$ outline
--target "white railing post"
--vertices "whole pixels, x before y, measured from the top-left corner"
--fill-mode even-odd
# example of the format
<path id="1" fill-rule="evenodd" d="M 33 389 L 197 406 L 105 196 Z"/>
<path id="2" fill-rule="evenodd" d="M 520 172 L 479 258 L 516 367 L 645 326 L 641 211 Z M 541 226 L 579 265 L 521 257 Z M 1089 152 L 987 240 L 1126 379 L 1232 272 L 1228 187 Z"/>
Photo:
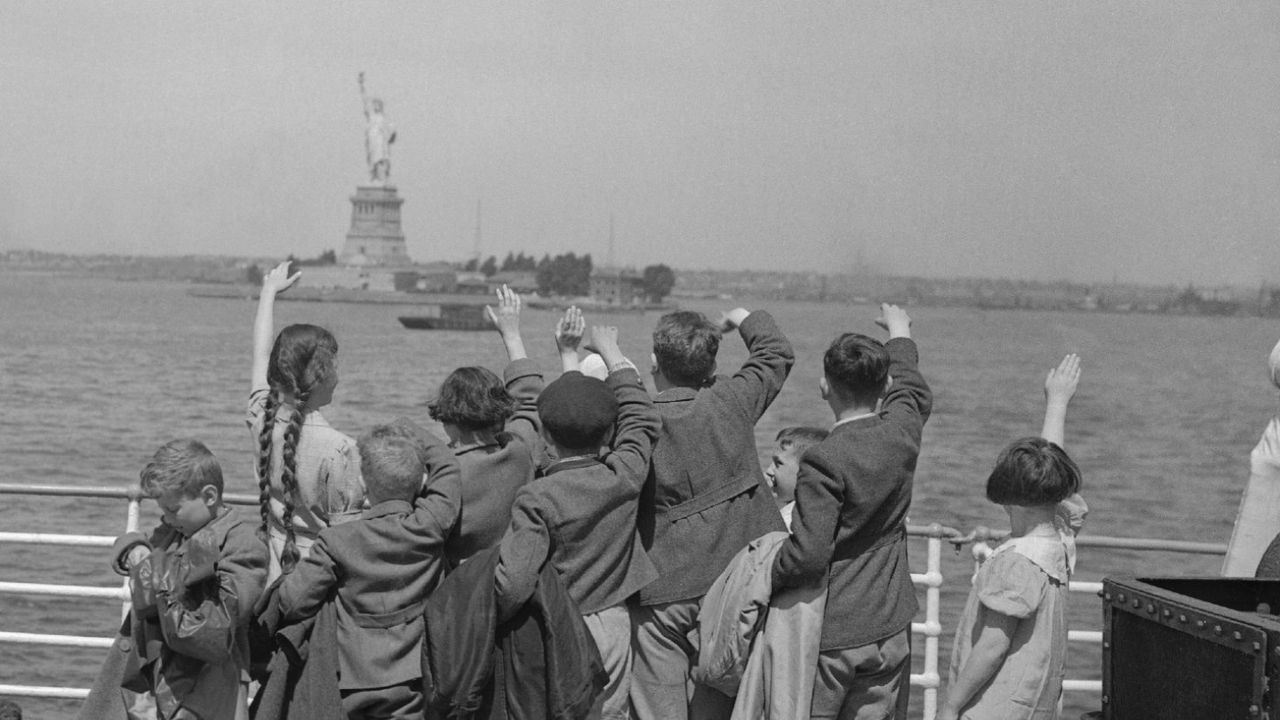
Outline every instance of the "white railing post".
<path id="1" fill-rule="evenodd" d="M 940 590 L 942 582 L 941 569 L 941 538 L 937 535 L 929 537 L 927 545 L 927 573 L 930 580 L 926 590 L 926 623 L 930 631 L 925 640 L 925 675 L 934 681 L 924 689 L 923 720 L 933 720 L 937 712 L 938 692 L 940 685 L 939 665 L 940 605 Z M 933 529 L 938 530 L 938 526 L 934 524 Z"/>
<path id="2" fill-rule="evenodd" d="M 140 500 L 137 495 L 132 495 L 128 501 L 125 533 L 138 530 L 140 515 Z M 123 622 L 130 612 L 131 606 L 131 601 L 130 578 L 126 577 L 123 581 L 123 590 L 125 597 L 121 609 L 121 621 Z"/>

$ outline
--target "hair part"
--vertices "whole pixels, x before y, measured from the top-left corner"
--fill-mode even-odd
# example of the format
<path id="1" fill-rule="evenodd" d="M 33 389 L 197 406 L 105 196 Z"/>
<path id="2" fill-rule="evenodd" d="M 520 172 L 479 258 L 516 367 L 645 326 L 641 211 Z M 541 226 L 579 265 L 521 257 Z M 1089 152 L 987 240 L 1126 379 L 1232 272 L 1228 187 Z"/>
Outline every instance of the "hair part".
<path id="1" fill-rule="evenodd" d="M 140 485 L 144 493 L 153 498 L 167 492 L 180 492 L 186 497 L 196 497 L 206 485 L 213 485 L 221 497 L 224 485 L 221 467 L 213 453 L 202 443 L 193 439 L 177 439 L 169 442 L 159 448 L 140 473 Z"/>
<path id="2" fill-rule="evenodd" d="M 783 450 L 792 450 L 796 456 L 802 455 L 807 449 L 824 441 L 829 434 L 827 430 L 815 427 L 794 426 L 781 429 L 777 434 L 775 440 Z"/>
<path id="3" fill-rule="evenodd" d="M 437 398 L 430 403 L 428 408 L 430 417 L 440 422 L 455 425 L 465 430 L 478 431 L 501 426 L 514 414 L 518 402 L 510 395 L 501 379 L 487 368 L 474 366 L 456 368 L 442 383 Z"/>
<path id="4" fill-rule="evenodd" d="M 338 345 L 333 335 L 323 327 L 307 324 L 293 324 L 279 331 L 272 348 L 268 368 L 269 395 L 264 407 L 263 426 L 258 438 L 259 446 L 257 468 L 261 522 L 260 535 L 266 542 L 270 525 L 270 496 L 272 469 L 271 464 L 276 422 L 281 420 L 281 411 L 287 412 L 282 440 L 280 474 L 283 508 L 281 521 L 286 540 L 279 560 L 284 573 L 291 572 L 300 558 L 293 523 L 294 503 L 298 493 L 296 449 L 311 393 L 334 372 Z"/>
<path id="5" fill-rule="evenodd" d="M 677 385 L 700 387 L 713 375 L 722 334 L 721 329 L 706 318 L 702 313 L 691 311 L 679 311 L 662 315 L 653 333 L 653 352 L 659 369 L 666 378 Z"/>
<path id="6" fill-rule="evenodd" d="M 1081 484 L 1081 474 L 1077 465 L 1060 446 L 1039 437 L 1026 437 L 1015 441 L 1001 451 L 986 486 L 986 497 L 995 504 L 1031 507 L 1053 505 L 1079 491 Z"/>
<path id="7" fill-rule="evenodd" d="M 378 501 L 393 500 L 411 500 L 420 490 L 425 472 L 420 445 L 401 431 L 390 426 L 378 426 L 356 442 L 361 458 L 361 469 L 367 494 Z"/>
<path id="8" fill-rule="evenodd" d="M 842 396 L 859 404 L 872 404 L 883 391 L 889 375 L 889 356 L 882 342 L 868 336 L 856 333 L 844 333 L 834 340 L 824 354 L 823 367 L 825 377 L 832 389 Z"/>

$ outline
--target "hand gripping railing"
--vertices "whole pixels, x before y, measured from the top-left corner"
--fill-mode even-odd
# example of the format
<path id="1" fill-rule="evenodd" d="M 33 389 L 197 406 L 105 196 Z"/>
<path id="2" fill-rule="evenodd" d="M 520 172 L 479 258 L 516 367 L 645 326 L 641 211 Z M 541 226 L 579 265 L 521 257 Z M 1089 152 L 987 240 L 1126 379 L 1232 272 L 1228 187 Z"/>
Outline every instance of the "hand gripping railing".
<path id="1" fill-rule="evenodd" d="M 935 523 L 927 526 L 909 525 L 908 536 L 925 539 L 927 543 L 925 573 L 911 573 L 913 585 L 925 588 L 925 622 L 912 622 L 912 635 L 924 637 L 924 672 L 911 675 L 910 684 L 923 689 L 922 718 L 932 720 L 937 713 L 938 693 L 941 684 L 939 670 L 939 638 L 943 632 L 940 617 L 940 592 L 945 580 L 941 570 L 941 554 L 944 541 L 958 549 L 972 542 L 975 560 L 991 552 L 988 543 L 1002 541 L 1009 533 L 980 527 L 968 534 Z M 125 531 L 137 530 L 142 493 L 136 488 L 110 487 L 78 487 L 20 484 L 0 484 L 0 495 L 58 496 L 118 499 L 127 501 Z M 1226 555 L 1226 544 L 1093 536 L 1077 537 L 1077 546 L 1220 555 Z M 122 587 L 106 587 L 0 581 L 0 593 L 119 600 L 122 604 L 122 613 L 128 610 L 127 581 Z M 0 544 L 31 544 L 80 547 L 112 547 L 114 536 L 0 532 Z M 0 644 L 35 644 L 90 648 L 109 648 L 114 639 L 106 638 L 0 631 Z M 54 698 L 83 698 L 89 693 L 87 689 L 0 684 L 0 695 Z M 1101 693 L 1101 681 L 1067 679 L 1063 690 Z M 1100 645 L 1101 631 L 1077 630 L 1069 632 L 1069 641 Z M 223 500 L 230 504 L 256 506 L 257 498 L 252 495 L 227 493 Z M 1072 581 L 1069 590 L 1079 593 L 1098 593 L 1102 583 Z"/>

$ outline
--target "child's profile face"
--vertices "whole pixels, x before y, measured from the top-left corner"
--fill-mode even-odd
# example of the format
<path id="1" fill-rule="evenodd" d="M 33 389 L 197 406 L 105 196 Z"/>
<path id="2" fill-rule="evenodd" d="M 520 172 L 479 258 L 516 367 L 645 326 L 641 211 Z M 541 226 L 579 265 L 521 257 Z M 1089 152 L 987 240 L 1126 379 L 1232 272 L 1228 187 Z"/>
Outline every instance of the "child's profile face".
<path id="1" fill-rule="evenodd" d="M 156 499 L 162 511 L 164 522 L 178 530 L 184 537 L 189 537 L 213 519 L 216 513 L 217 505 L 221 496 L 213 485 L 206 485 L 196 495 L 187 495 L 183 490 L 173 490 L 162 492 Z"/>
<path id="2" fill-rule="evenodd" d="M 771 459 L 769 466 L 765 469 L 764 474 L 775 497 L 779 504 L 794 501 L 794 496 L 799 466 L 799 455 L 793 446 L 789 444 L 784 447 L 780 445 L 775 451 Z"/>

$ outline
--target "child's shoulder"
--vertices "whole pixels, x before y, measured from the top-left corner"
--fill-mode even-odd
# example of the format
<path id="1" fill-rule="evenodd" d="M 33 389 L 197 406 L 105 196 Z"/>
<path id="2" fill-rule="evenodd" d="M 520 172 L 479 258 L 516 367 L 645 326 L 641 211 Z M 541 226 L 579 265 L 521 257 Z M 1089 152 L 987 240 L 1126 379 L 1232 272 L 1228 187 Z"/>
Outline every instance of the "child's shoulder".
<path id="1" fill-rule="evenodd" d="M 258 546 L 267 547 L 259 531 L 259 524 L 247 513 L 232 507 L 225 507 L 224 512 L 205 527 L 211 531 L 210 536 L 217 541 L 219 545 L 225 548 L 232 546 Z"/>
<path id="2" fill-rule="evenodd" d="M 983 605 L 1002 614 L 1014 617 L 1027 617 L 1039 607 L 1048 576 L 1030 559 L 1010 548 L 1000 550 L 986 560 L 975 577 L 973 591 Z"/>

